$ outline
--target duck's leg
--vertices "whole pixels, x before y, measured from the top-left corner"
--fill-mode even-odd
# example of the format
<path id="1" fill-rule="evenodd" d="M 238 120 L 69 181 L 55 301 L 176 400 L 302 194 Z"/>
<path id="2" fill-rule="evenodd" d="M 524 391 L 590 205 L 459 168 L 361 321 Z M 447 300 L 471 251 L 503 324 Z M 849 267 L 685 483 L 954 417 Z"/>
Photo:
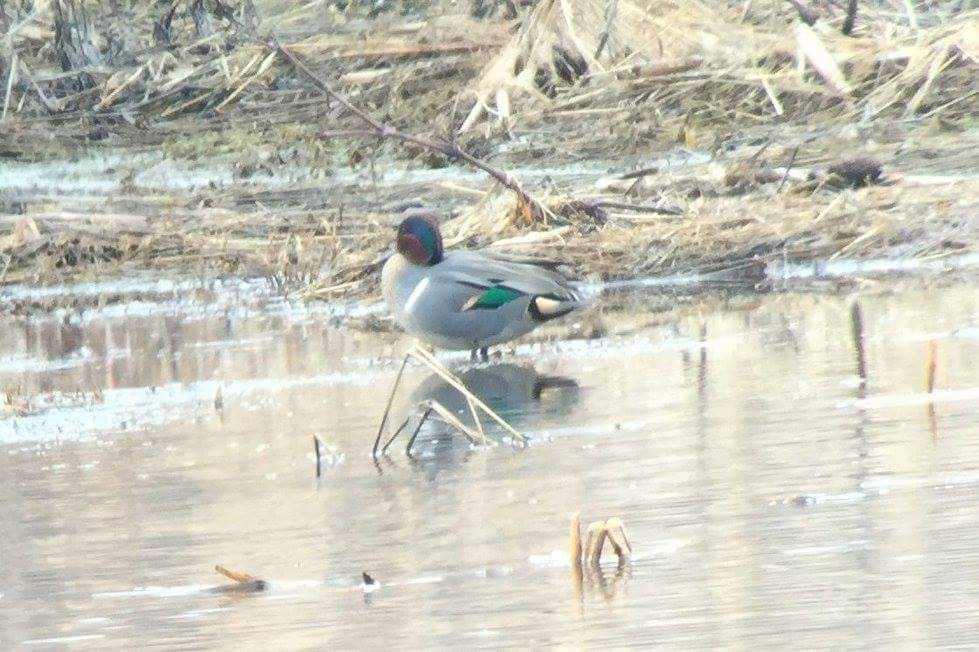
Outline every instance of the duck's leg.
<path id="1" fill-rule="evenodd" d="M 488 351 L 488 347 L 481 347 L 479 351 L 480 358 L 482 362 L 488 362 L 489 360 Z"/>

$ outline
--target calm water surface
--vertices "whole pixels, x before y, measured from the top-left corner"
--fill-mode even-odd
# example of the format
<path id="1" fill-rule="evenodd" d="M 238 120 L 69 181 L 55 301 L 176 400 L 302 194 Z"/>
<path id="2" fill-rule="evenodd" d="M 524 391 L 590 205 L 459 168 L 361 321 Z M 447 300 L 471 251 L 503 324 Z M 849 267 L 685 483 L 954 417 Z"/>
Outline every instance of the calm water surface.
<path id="1" fill-rule="evenodd" d="M 304 307 L 267 296 L 258 284 L 213 289 L 151 282 L 144 287 L 87 289 L 115 297 L 101 307 L 0 318 L 0 384 L 11 396 L 0 412 L 0 648 L 124 648 L 152 644 L 175 648 L 453 647 L 654 645 L 694 647 L 979 646 L 979 294 L 973 285 L 929 290 L 892 288 L 851 295 L 794 294 L 687 301 L 679 311 L 651 312 L 652 299 L 638 294 L 624 313 L 604 315 L 606 337 L 529 343 L 488 364 L 469 369 L 464 357 L 444 357 L 482 397 L 534 441 L 527 449 L 470 447 L 443 424 L 426 424 L 409 459 L 399 443 L 375 465 L 369 456 L 373 436 L 406 344 L 396 336 L 336 327 L 343 310 L 328 306 Z M 618 570 L 612 561 L 576 582 L 566 559 L 568 516 L 578 510 L 586 521 L 623 516 L 635 549 L 632 564 Z M 462 410 L 456 395 L 419 365 L 411 365 L 395 412 L 399 421 L 427 397 Z M 215 563 L 246 571 L 271 583 L 265 593 L 228 592 Z M 924 393 L 930 343 L 935 342 L 936 392 Z M 313 434 L 327 446 L 321 478 L 314 473 Z M 382 585 L 367 596 L 360 586 L 364 570 Z"/>

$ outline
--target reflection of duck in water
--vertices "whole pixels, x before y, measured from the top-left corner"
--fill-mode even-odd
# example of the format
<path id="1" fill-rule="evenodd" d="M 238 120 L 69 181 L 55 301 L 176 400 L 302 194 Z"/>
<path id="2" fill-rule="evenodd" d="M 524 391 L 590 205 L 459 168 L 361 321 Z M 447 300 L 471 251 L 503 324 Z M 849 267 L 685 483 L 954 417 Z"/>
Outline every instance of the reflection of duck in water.
<path id="1" fill-rule="evenodd" d="M 470 368 L 458 376 L 470 391 L 503 418 L 516 427 L 533 419 L 553 414 L 567 414 L 577 397 L 577 383 L 569 378 L 538 374 L 534 368 L 510 364 L 501 364 L 484 367 Z M 473 417 L 466 398 L 457 390 L 437 375 L 432 374 L 416 387 L 409 397 L 412 407 L 430 401 L 437 401 L 467 426 L 474 427 Z M 429 419 L 427 426 L 420 433 L 419 438 L 433 442 L 436 448 L 453 444 L 453 439 L 466 442 L 450 425 Z M 493 428 L 492 423 L 484 419 L 484 428 Z"/>

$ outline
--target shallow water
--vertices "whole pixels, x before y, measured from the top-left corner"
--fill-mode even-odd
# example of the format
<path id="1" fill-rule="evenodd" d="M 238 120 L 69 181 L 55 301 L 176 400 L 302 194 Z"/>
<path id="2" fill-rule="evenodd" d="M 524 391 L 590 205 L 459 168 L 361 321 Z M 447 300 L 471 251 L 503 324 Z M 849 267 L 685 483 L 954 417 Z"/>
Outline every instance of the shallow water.
<path id="1" fill-rule="evenodd" d="M 979 369 L 979 294 L 972 285 L 925 290 L 873 285 L 874 292 L 847 296 L 800 293 L 704 300 L 674 312 L 644 312 L 652 297 L 636 294 L 627 313 L 606 316 L 610 334 L 600 339 L 522 344 L 503 358 L 469 369 L 464 356 L 443 356 L 483 398 L 532 440 L 530 447 L 472 447 L 442 424 L 427 423 L 408 458 L 401 438 L 375 466 L 370 446 L 405 344 L 397 336 L 340 329 L 337 318 L 360 308 L 294 304 L 270 295 L 261 284 L 147 283 L 103 287 L 115 300 L 101 307 L 55 311 L 46 318 L 0 317 L 0 388 L 10 389 L 12 405 L 0 414 L 0 508 L 0 647 L 175 647 L 454 647 L 639 645 L 852 647 L 854 643 L 911 647 L 979 644 Z M 576 582 L 566 559 L 568 515 L 580 510 L 585 521 L 622 515 L 634 547 L 634 560 L 620 570 L 611 561 Z M 410 366 L 394 421 L 401 421 L 413 402 L 434 397 L 453 410 L 465 408 L 455 395 L 418 365 Z M 271 589 L 255 593 L 221 590 L 231 583 L 212 569 L 218 563 L 262 577 Z M 923 392 L 930 342 L 936 342 L 936 391 Z M 325 444 L 321 477 L 316 478 L 312 435 Z M 359 575 L 367 570 L 381 585 L 365 595 Z"/>

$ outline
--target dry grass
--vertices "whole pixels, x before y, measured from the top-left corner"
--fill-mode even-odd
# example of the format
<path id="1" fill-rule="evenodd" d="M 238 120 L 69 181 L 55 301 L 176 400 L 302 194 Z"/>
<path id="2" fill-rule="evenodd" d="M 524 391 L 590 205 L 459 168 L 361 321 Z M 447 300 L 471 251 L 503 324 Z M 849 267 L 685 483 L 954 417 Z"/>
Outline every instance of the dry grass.
<path id="1" fill-rule="evenodd" d="M 849 36 L 841 34 L 846 12 L 829 3 L 811 3 L 820 20 L 805 26 L 790 2 L 712 3 L 659 0 L 538 0 L 515 20 L 443 14 L 443 5 L 407 20 L 388 14 L 372 19 L 326 6 L 270 2 L 230 3 L 231 11 L 196 17 L 180 3 L 162 32 L 169 7 L 139 3 L 127 15 L 78 17 L 79 3 L 56 0 L 31 15 L 1 15 L 0 77 L 6 114 L 0 124 L 4 155 L 17 160 L 56 158 L 96 146 L 161 146 L 168 158 L 231 166 L 253 191 L 206 187 L 164 206 L 151 205 L 137 186 L 123 209 L 107 201 L 90 222 L 77 219 L 79 209 L 39 197 L 28 200 L 29 220 L 1 216 L 0 283 L 133 267 L 264 274 L 313 298 L 371 292 L 400 206 L 415 200 L 448 208 L 445 231 L 451 242 L 567 258 L 587 276 L 614 278 L 671 271 L 726 270 L 751 278 L 772 261 L 872 255 L 939 256 L 975 248 L 979 191 L 974 167 L 979 99 L 979 12 L 952 1 L 909 11 L 907 2 L 863 3 Z M 401 186 L 330 180 L 344 166 L 366 175 L 378 168 L 451 165 L 436 153 L 363 136 L 356 118 L 325 98 L 267 45 L 270 33 L 361 108 L 406 132 L 453 140 L 501 168 L 583 170 L 559 182 L 536 181 L 528 186 L 551 210 L 542 215 L 528 213 L 508 192 L 447 173 L 434 183 Z M 882 163 L 880 183 L 850 188 L 827 172 L 833 164 L 867 156 Z M 263 186 L 263 177 L 295 162 L 325 175 L 300 178 L 292 191 Z M 678 167 L 654 159 L 668 152 L 702 152 L 703 163 Z"/>

